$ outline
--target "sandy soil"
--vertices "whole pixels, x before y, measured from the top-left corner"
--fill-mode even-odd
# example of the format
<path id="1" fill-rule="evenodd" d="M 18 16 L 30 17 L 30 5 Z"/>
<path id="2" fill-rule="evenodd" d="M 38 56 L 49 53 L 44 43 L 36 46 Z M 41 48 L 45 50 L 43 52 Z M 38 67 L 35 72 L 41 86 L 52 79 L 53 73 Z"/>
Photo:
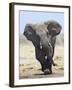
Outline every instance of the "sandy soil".
<path id="1" fill-rule="evenodd" d="M 61 46 L 57 46 L 55 47 L 54 62 L 58 65 L 56 66 L 51 67 L 53 68 L 53 74 L 49 75 L 44 75 L 44 74 L 41 70 L 41 66 L 39 62 L 37 61 L 35 57 L 35 53 L 34 46 L 33 47 L 32 43 L 26 44 L 27 43 L 23 44 L 20 44 L 20 58 L 19 73 L 19 77 L 20 79 L 27 78 L 43 78 L 48 77 L 46 78 L 51 77 L 62 77 L 64 74 L 64 48 Z"/>

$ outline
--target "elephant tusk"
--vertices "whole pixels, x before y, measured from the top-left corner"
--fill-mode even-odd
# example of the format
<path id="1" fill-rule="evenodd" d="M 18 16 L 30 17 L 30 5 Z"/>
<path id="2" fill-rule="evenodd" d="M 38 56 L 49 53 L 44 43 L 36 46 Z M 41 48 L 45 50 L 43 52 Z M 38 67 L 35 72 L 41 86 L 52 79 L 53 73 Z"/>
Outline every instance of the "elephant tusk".
<path id="1" fill-rule="evenodd" d="M 52 46 L 50 42 L 48 43 L 51 48 L 52 48 Z"/>
<path id="2" fill-rule="evenodd" d="M 40 41 L 40 49 L 42 49 L 42 43 Z"/>
<path id="3" fill-rule="evenodd" d="M 45 60 L 47 60 L 47 56 L 45 56 Z"/>

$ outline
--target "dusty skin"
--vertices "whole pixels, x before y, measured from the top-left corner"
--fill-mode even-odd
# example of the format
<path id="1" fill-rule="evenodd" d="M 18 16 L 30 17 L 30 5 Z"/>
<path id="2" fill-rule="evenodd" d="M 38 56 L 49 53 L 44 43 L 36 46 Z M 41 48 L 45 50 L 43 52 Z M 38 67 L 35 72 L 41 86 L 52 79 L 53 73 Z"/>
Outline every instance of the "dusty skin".
<path id="1" fill-rule="evenodd" d="M 36 60 L 35 55 L 35 51 L 34 47 L 31 42 L 26 43 L 28 42 L 24 43 L 20 43 L 20 57 L 19 72 L 19 77 L 20 79 L 29 78 L 43 78 L 48 77 L 46 78 L 51 77 L 63 77 L 64 75 L 64 47 L 62 46 L 57 46 L 55 47 L 54 62 L 58 65 L 56 66 L 51 67 L 54 69 L 52 69 L 53 71 L 54 72 L 50 75 L 44 75 L 44 74 L 41 69 L 40 63 Z"/>

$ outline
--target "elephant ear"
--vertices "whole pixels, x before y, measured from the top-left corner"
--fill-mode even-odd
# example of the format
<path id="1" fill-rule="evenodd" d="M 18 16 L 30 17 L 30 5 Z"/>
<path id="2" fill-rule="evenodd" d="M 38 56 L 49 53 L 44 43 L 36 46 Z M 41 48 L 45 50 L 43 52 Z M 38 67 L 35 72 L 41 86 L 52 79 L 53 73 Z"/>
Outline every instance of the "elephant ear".
<path id="1" fill-rule="evenodd" d="M 24 32 L 24 34 L 28 40 L 32 41 L 33 37 L 34 37 L 35 33 L 34 29 L 33 29 L 31 24 L 27 24 L 25 27 Z"/>
<path id="2" fill-rule="evenodd" d="M 47 26 L 47 30 L 48 28 L 49 34 L 51 34 L 53 36 L 54 36 L 58 35 L 61 31 L 62 27 L 61 26 L 58 22 L 54 21 L 50 21 L 45 23 Z"/>

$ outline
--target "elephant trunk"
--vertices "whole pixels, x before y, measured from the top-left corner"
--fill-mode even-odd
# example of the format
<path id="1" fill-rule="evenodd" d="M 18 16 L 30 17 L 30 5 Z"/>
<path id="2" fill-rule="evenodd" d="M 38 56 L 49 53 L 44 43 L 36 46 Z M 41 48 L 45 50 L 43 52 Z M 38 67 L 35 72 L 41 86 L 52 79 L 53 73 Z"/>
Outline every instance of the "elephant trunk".
<path id="1" fill-rule="evenodd" d="M 48 37 L 46 40 L 46 38 L 44 39 L 43 37 L 43 40 L 40 40 L 40 49 L 43 50 L 48 58 L 52 58 L 53 54 L 53 48 L 51 44 L 50 39 L 48 41 Z"/>

